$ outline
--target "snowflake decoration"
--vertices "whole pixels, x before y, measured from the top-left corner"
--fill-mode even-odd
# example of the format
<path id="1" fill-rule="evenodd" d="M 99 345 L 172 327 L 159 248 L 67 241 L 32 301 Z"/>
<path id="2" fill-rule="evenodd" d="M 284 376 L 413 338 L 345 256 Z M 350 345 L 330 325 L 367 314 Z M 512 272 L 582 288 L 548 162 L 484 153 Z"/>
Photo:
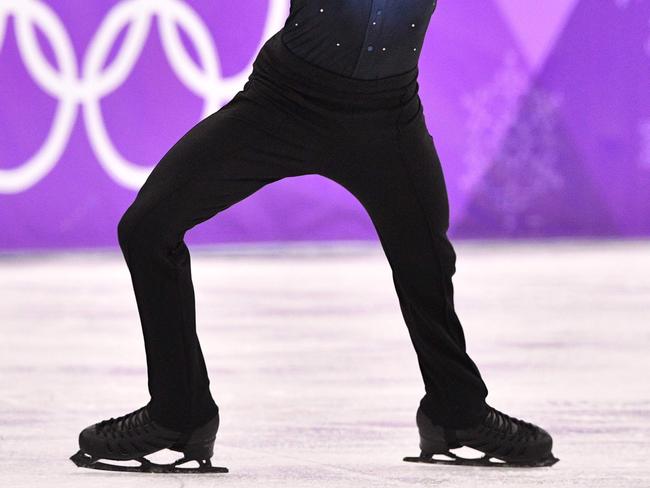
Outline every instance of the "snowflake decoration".
<path id="1" fill-rule="evenodd" d="M 517 62 L 516 54 L 512 51 L 505 54 L 502 66 L 491 81 L 473 93 L 464 95 L 461 99 L 462 106 L 469 112 L 466 121 L 467 138 L 466 143 L 466 151 L 464 155 L 465 171 L 460 178 L 460 186 L 465 192 L 469 192 L 481 179 L 491 164 L 493 156 L 498 150 L 508 129 L 515 121 L 519 101 L 526 88 L 528 77 L 525 71 Z"/>
<path id="2" fill-rule="evenodd" d="M 538 199 L 562 187 L 564 183 L 562 176 L 557 169 L 559 147 L 557 125 L 557 113 L 561 103 L 561 96 L 534 89 L 527 96 L 516 124 L 512 128 L 500 152 L 493 162 L 494 168 L 491 172 L 488 185 L 490 193 L 488 197 L 497 212 L 505 229 L 512 232 L 516 229 L 522 219 L 526 219 L 526 224 L 541 225 L 541 217 L 530 215 L 532 204 Z"/>
<path id="3" fill-rule="evenodd" d="M 473 189 L 482 206 L 487 207 L 500 221 L 501 227 L 510 232 L 515 231 L 519 226 L 536 227 L 543 224 L 542 216 L 534 214 L 532 207 L 537 200 L 563 186 L 564 180 L 557 168 L 559 150 L 557 116 L 562 100 L 559 94 L 528 86 L 526 71 L 516 63 L 514 54 L 510 53 L 505 57 L 503 66 L 489 83 L 472 94 L 463 97 L 463 104 L 469 110 L 467 148 L 465 156 L 467 170 L 461 178 L 461 184 L 465 190 Z"/>

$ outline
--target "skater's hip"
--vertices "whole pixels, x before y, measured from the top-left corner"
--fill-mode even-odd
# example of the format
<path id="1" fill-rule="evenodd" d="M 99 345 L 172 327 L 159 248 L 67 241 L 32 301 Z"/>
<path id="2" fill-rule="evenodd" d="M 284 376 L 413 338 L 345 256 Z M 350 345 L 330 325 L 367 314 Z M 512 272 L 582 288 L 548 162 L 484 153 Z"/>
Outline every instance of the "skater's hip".
<path id="1" fill-rule="evenodd" d="M 402 119 L 410 120 L 422 110 L 418 92 L 418 68 L 390 77 L 371 80 L 351 78 L 329 71 L 306 61 L 289 50 L 281 40 L 281 30 L 266 41 L 253 64 L 253 69 L 246 87 L 256 89 L 281 110 L 327 121 L 353 121 L 361 124 L 366 123 L 378 126 L 393 126 Z"/>

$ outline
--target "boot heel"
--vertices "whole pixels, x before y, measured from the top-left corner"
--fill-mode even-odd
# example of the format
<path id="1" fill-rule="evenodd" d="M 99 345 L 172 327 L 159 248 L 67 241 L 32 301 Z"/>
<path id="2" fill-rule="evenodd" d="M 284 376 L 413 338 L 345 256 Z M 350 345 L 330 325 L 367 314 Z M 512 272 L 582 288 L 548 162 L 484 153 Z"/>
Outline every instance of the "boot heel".
<path id="1" fill-rule="evenodd" d="M 199 427 L 187 435 L 187 437 L 181 440 L 169 449 L 181 452 L 189 459 L 194 459 L 209 460 L 213 455 L 214 444 L 219 425 L 219 415 L 218 414 L 205 424 Z"/>
<path id="2" fill-rule="evenodd" d="M 191 444 L 189 443 L 182 447 L 182 451 L 186 459 L 207 460 L 213 456 L 215 437 L 210 440 L 205 440 Z"/>
<path id="3" fill-rule="evenodd" d="M 427 416 L 419 409 L 418 410 L 416 416 L 416 421 L 418 428 L 420 439 L 419 446 L 421 450 L 421 457 L 430 457 L 434 454 L 440 454 L 448 452 L 450 447 L 446 439 L 444 428 L 440 426 L 435 426 Z"/>
<path id="4" fill-rule="evenodd" d="M 433 439 L 427 438 L 420 436 L 420 441 L 419 446 L 421 450 L 420 457 L 430 457 L 435 454 L 443 454 L 449 452 L 449 446 L 447 442 L 443 440 L 437 439 Z"/>

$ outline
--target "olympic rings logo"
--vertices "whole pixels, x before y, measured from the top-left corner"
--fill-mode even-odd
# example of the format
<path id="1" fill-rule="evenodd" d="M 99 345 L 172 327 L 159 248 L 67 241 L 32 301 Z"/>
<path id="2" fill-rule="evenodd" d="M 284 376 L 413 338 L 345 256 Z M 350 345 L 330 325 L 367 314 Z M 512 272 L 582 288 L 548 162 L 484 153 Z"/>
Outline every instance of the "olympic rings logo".
<path id="1" fill-rule="evenodd" d="M 80 76 L 72 42 L 61 20 L 49 6 L 39 0 L 1 0 L 0 5 L 0 51 L 3 45 L 9 16 L 14 17 L 17 47 L 28 72 L 39 87 L 58 101 L 51 128 L 42 147 L 30 158 L 19 166 L 9 169 L 0 169 L 0 193 L 17 193 L 27 190 L 46 176 L 56 164 L 65 148 L 76 120 L 79 106 L 83 111 L 83 118 L 91 146 L 99 162 L 113 180 L 125 187 L 138 190 L 153 168 L 131 163 L 121 155 L 112 142 L 106 128 L 100 106 L 100 100 L 118 88 L 129 76 L 143 49 L 155 15 L 164 53 L 175 74 L 188 89 L 203 99 L 203 118 L 216 110 L 236 93 L 245 82 L 252 70 L 252 60 L 236 75 L 225 79 L 221 77 L 220 61 L 210 32 L 199 15 L 182 0 L 121 0 L 109 11 L 91 41 L 83 59 Z M 288 10 L 289 0 L 270 0 L 264 30 L 257 52 L 268 38 L 283 26 Z M 34 25 L 38 26 L 50 43 L 57 63 L 57 69 L 51 65 L 40 50 Z M 176 24 L 183 28 L 197 53 L 201 65 L 196 64 L 184 47 Z M 125 25 L 129 25 L 124 40 L 110 65 L 103 68 L 114 44 Z"/>

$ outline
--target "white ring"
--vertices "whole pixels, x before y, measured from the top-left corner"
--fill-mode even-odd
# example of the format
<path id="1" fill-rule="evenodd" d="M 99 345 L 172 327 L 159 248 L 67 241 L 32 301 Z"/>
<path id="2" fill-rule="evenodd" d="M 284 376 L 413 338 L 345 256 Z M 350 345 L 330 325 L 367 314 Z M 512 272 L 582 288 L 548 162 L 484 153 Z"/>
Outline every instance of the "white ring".
<path id="1" fill-rule="evenodd" d="M 252 71 L 253 57 L 239 73 L 228 78 L 222 77 L 220 60 L 211 35 L 201 17 L 184 0 L 122 0 L 111 8 L 95 33 L 84 56 L 80 75 L 71 40 L 61 20 L 49 6 L 39 0 L 0 0 L 0 50 L 3 45 L 10 14 L 15 19 L 17 43 L 20 55 L 30 75 L 41 89 L 59 101 L 54 117 L 52 127 L 42 147 L 29 159 L 16 168 L 0 169 L 0 193 L 18 193 L 28 189 L 44 178 L 57 163 L 68 142 L 77 117 L 78 105 L 82 105 L 84 120 L 90 144 L 100 164 L 111 178 L 122 186 L 132 189 L 139 189 L 153 168 L 131 162 L 124 158 L 115 147 L 106 128 L 100 104 L 102 98 L 119 88 L 131 73 L 141 54 L 151 29 L 153 17 L 157 18 L 162 47 L 173 71 L 184 85 L 204 101 L 201 119 L 215 111 L 241 88 Z M 265 25 L 256 53 L 267 39 L 283 26 L 289 10 L 289 0 L 270 0 Z M 52 46 L 58 69 L 51 65 L 41 51 L 35 34 L 34 23 L 38 26 Z M 176 23 L 185 31 L 198 54 L 199 64 L 195 63 L 184 47 Z M 124 26 L 128 26 L 125 38 L 110 65 L 103 67 L 112 48 Z"/>

